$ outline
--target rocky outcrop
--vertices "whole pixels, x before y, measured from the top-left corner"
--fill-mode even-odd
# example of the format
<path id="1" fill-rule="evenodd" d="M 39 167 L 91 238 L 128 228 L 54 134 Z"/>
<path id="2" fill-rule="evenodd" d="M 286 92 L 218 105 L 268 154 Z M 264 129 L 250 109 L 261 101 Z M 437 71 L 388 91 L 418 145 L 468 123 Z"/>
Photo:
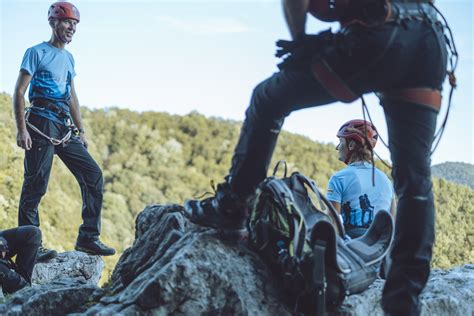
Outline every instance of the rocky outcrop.
<path id="1" fill-rule="evenodd" d="M 3 299 L 7 302 L 0 305 L 0 315 L 14 316 L 31 315 L 64 315 L 69 313 L 86 311 L 90 304 L 100 297 L 104 295 L 103 290 L 92 284 L 88 283 L 80 278 L 66 278 L 62 279 L 57 279 L 47 284 L 35 285 L 21 290 L 11 296 Z"/>
<path id="2" fill-rule="evenodd" d="M 289 314 L 288 310 L 278 299 L 276 288 L 269 273 L 256 254 L 250 251 L 243 244 L 223 238 L 214 230 L 200 228 L 189 223 L 182 215 L 180 205 L 154 206 L 146 208 L 137 219 L 135 244 L 123 254 L 112 276 L 111 287 L 112 294 L 101 299 L 100 303 L 86 312 L 91 315 L 98 315 L 145 313 L 164 315 L 172 314 L 177 315 L 268 315 L 275 314 L 282 315 Z"/>
<path id="3" fill-rule="evenodd" d="M 100 256 L 92 256 L 85 253 L 74 251 L 61 253 L 57 257 L 47 262 L 36 264 L 32 276 L 32 286 L 24 289 L 8 297 L 2 299 L 6 304 L 0 304 L 0 315 L 63 315 L 68 313 L 86 310 L 90 303 L 103 296 L 104 290 L 100 289 L 97 285 L 104 267 L 104 262 Z"/>
<path id="4" fill-rule="evenodd" d="M 82 252 L 74 251 L 59 253 L 56 258 L 44 263 L 40 263 L 36 264 L 32 275 L 32 282 L 36 284 L 42 284 L 49 283 L 52 281 L 67 278 L 78 278 L 90 284 L 97 285 L 104 267 L 104 262 L 100 256 L 92 256 Z"/>
<path id="5" fill-rule="evenodd" d="M 23 290 L 9 298 L 5 304 L 0 304 L 0 314 L 18 315 L 23 314 L 33 315 L 79 313 L 85 315 L 290 315 L 291 311 L 282 301 L 278 291 L 278 285 L 260 258 L 243 243 L 212 229 L 201 228 L 192 224 L 184 218 L 179 205 L 154 205 L 146 208 L 137 218 L 135 240 L 132 246 L 124 252 L 116 266 L 106 289 L 100 289 L 88 281 L 83 272 L 61 279 L 52 276 L 52 282 L 34 286 Z M 474 265 L 470 264 L 447 271 L 434 270 L 427 287 L 421 297 L 423 304 L 422 315 L 471 315 L 474 302 Z M 343 307 L 344 313 L 348 315 L 383 315 L 379 304 L 384 281 L 378 280 L 364 293 L 346 298 Z"/>
<path id="6" fill-rule="evenodd" d="M 426 287 L 420 296 L 422 304 L 421 316 L 431 316 L 436 315 L 443 316 L 447 315 L 454 316 L 473 315 L 474 309 L 474 264 L 470 264 L 446 271 L 437 269 L 431 270 L 430 279 Z M 343 309 L 351 315 L 365 315 L 384 316 L 380 303 L 381 295 L 384 281 L 378 278 L 367 290 L 360 294 L 347 297 L 343 305 Z"/>
<path id="7" fill-rule="evenodd" d="M 106 315 L 116 313 L 131 315 L 135 313 L 167 315 L 200 315 L 204 314 L 231 315 L 282 315 L 291 314 L 291 310 L 281 302 L 278 292 L 278 287 L 257 255 L 248 249 L 245 244 L 229 240 L 214 230 L 201 228 L 188 222 L 181 214 L 181 206 L 175 205 L 160 206 L 156 205 L 146 208 L 137 218 L 135 243 L 121 257 L 112 276 L 111 287 L 111 294 L 102 298 L 98 304 L 86 312 L 91 315 L 95 314 Z M 421 297 L 423 302 L 422 315 L 469 315 L 474 303 L 474 265 L 466 265 L 449 271 L 433 270 L 429 284 Z M 377 280 L 368 290 L 361 294 L 349 297 L 345 300 L 342 310 L 348 315 L 384 315 L 380 306 L 381 294 L 384 280 Z"/>

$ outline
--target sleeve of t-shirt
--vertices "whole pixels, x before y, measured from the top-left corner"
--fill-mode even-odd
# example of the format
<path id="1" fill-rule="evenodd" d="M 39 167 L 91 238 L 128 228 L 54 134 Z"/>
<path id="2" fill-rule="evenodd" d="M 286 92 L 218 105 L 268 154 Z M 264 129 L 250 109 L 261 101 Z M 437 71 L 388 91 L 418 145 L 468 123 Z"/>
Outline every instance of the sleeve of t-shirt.
<path id="1" fill-rule="evenodd" d="M 70 59 L 72 66 L 72 72 L 71 74 L 73 79 L 76 75 L 75 68 L 75 61 L 72 54 L 70 52 L 68 55 Z"/>
<path id="2" fill-rule="evenodd" d="M 341 203 L 342 199 L 342 184 L 338 178 L 333 176 L 329 181 L 327 191 L 327 198 L 328 200 L 336 202 Z"/>
<path id="3" fill-rule="evenodd" d="M 25 71 L 28 72 L 32 77 L 36 71 L 39 64 L 39 56 L 38 52 L 34 49 L 33 48 L 29 48 L 26 52 L 23 58 L 22 63 L 20 69 Z"/>

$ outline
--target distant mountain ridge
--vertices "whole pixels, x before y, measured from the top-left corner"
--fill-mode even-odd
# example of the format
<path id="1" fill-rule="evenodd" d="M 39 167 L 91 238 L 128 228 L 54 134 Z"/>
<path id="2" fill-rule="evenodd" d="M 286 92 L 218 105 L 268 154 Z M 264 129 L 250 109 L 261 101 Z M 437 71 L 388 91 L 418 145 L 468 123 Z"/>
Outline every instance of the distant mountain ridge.
<path id="1" fill-rule="evenodd" d="M 458 162 L 447 162 L 432 166 L 432 175 L 436 177 L 445 179 L 453 182 L 459 184 L 467 185 L 472 189 L 474 189 L 474 165 L 468 163 Z"/>

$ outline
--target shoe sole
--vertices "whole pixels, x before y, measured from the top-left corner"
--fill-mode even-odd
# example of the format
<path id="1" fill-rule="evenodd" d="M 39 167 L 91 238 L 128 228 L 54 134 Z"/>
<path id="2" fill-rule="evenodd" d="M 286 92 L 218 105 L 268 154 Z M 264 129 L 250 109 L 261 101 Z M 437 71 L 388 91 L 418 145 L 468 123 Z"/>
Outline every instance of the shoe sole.
<path id="1" fill-rule="evenodd" d="M 203 227 L 212 228 L 220 231 L 233 232 L 239 232 L 246 229 L 244 228 L 246 227 L 238 226 L 234 226 L 230 224 L 223 222 L 211 222 L 207 220 L 200 220 L 196 218 L 191 218 L 187 217 L 191 222 L 195 224 Z"/>
<path id="2" fill-rule="evenodd" d="M 75 249 L 77 251 L 83 252 L 91 255 L 104 256 L 111 256 L 115 254 L 115 252 L 110 254 L 103 254 L 97 253 L 86 248 L 76 246 Z"/>
<path id="3" fill-rule="evenodd" d="M 222 219 L 222 217 L 212 218 L 207 217 L 205 218 L 194 215 L 192 210 L 193 208 L 189 202 L 186 202 L 184 206 L 185 210 L 183 213 L 186 218 L 193 223 L 200 226 L 205 227 L 216 229 L 220 231 L 231 232 L 238 232 L 246 229 L 245 220 L 238 219 L 230 219 L 230 220 L 226 218 Z M 237 225 L 235 222 L 244 222 Z M 188 209 L 192 211 L 188 213 Z"/>
<path id="4" fill-rule="evenodd" d="M 247 229 L 225 229 L 219 228 L 214 230 L 216 230 L 217 237 L 218 236 L 222 238 L 222 239 L 231 240 L 245 241 L 248 240 L 249 235 Z"/>

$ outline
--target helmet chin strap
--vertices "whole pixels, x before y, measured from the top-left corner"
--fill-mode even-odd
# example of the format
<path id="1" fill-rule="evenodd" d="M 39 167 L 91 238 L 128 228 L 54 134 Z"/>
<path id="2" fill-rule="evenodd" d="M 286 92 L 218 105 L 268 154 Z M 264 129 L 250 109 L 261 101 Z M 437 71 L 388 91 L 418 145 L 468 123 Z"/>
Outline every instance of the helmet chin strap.
<path id="1" fill-rule="evenodd" d="M 353 153 L 353 150 L 351 150 L 348 143 L 347 144 L 347 140 L 346 138 L 346 143 L 345 143 L 347 151 L 347 153 L 346 157 L 344 161 L 345 164 L 348 165 L 350 161 L 351 157 Z"/>

